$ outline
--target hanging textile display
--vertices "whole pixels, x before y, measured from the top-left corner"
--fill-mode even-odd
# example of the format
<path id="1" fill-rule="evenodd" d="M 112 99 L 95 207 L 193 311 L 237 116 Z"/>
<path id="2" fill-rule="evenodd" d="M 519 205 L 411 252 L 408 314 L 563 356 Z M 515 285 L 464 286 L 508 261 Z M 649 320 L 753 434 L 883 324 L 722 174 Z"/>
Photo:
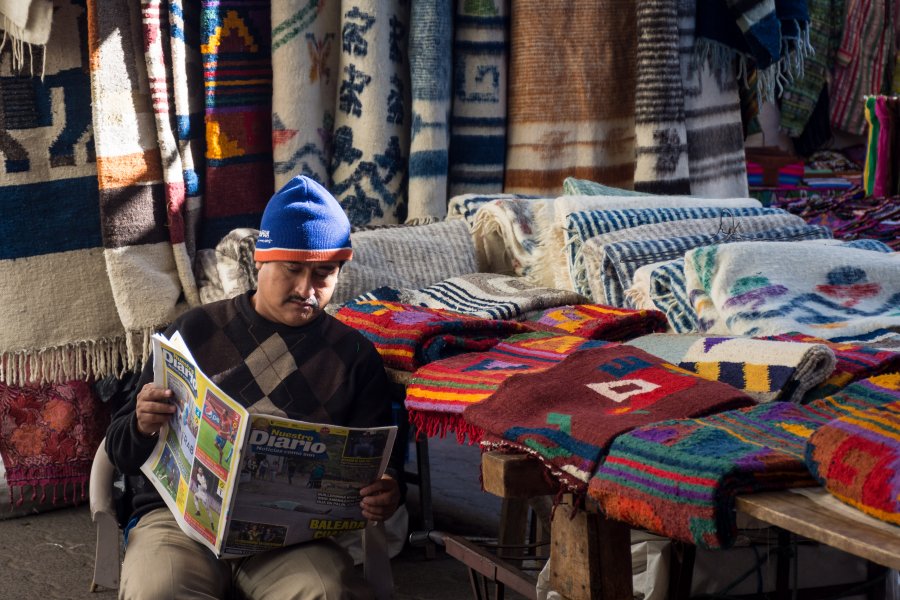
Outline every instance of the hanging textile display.
<path id="1" fill-rule="evenodd" d="M 634 175 L 634 94 L 636 70 L 635 61 L 635 4 L 625 0 L 575 6 L 563 0 L 526 0 L 517 3 L 511 14 L 509 96 L 505 192 L 558 194 L 564 179 L 571 176 L 631 189 Z"/>
<path id="2" fill-rule="evenodd" d="M 449 193 L 451 197 L 466 193 L 493 194 L 503 191 L 506 152 L 509 22 L 508 3 L 492 0 L 473 2 L 466 0 L 456 0 L 453 49 L 453 92 L 450 126 L 449 163 Z"/>
<path id="3" fill-rule="evenodd" d="M 17 386 L 33 380 L 60 383 L 71 379 L 116 373 L 126 358 L 125 332 L 117 312 L 104 258 L 94 136 L 91 120 L 91 94 L 87 59 L 86 10 L 76 3 L 60 0 L 55 7 L 56 30 L 42 52 L 35 50 L 35 57 L 43 66 L 44 78 L 12 70 L 9 45 L 0 54 L 0 97 L 2 101 L 0 137 L 0 235 L 4 241 L 0 246 L 0 380 Z"/>
<path id="4" fill-rule="evenodd" d="M 897 190 L 898 169 L 897 165 L 898 141 L 897 123 L 898 119 L 898 106 L 897 99 L 880 96 L 875 99 L 874 109 L 879 129 L 875 142 L 877 157 L 874 172 L 874 180 L 871 192 L 875 197 L 883 197 L 892 195 Z"/>

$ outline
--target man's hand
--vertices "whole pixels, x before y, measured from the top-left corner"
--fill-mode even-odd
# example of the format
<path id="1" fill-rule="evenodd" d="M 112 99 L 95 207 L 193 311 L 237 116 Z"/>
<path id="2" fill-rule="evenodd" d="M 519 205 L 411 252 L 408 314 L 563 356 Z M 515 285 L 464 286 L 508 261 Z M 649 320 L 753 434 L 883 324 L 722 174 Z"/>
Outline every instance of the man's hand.
<path id="1" fill-rule="evenodd" d="M 172 394 L 171 390 L 158 387 L 152 383 L 147 383 L 137 395 L 135 412 L 137 429 L 145 436 L 155 436 L 176 410 L 176 408 L 170 401 Z"/>
<path id="2" fill-rule="evenodd" d="M 385 474 L 381 479 L 376 481 L 360 490 L 362 500 L 360 504 L 364 518 L 373 521 L 382 521 L 391 517 L 396 511 L 399 505 L 400 495 L 399 484 L 391 477 Z"/>

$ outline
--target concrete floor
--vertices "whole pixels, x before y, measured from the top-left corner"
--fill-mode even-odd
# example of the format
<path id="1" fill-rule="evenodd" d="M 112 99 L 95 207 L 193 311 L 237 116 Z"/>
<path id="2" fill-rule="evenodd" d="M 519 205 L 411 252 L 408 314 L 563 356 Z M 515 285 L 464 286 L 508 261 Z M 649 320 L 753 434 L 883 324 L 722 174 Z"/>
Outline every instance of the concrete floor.
<path id="1" fill-rule="evenodd" d="M 115 598 L 115 591 L 107 590 L 89 593 L 94 557 L 95 532 L 87 506 L 83 505 L 0 520 L 0 599 L 13 600 L 29 598 L 79 600 L 101 600 Z M 501 501 L 481 490 L 479 480 L 479 452 L 477 448 L 459 445 L 453 440 L 432 439 L 429 443 L 435 525 L 437 530 L 478 538 L 496 538 Z M 407 546 L 392 562 L 397 600 L 458 600 L 472 597 L 466 566 L 439 550 L 434 559 L 426 559 L 424 549 Z M 411 515 L 410 529 L 418 527 L 418 490 L 411 485 L 408 504 Z M 507 590 L 507 598 L 522 598 Z"/>

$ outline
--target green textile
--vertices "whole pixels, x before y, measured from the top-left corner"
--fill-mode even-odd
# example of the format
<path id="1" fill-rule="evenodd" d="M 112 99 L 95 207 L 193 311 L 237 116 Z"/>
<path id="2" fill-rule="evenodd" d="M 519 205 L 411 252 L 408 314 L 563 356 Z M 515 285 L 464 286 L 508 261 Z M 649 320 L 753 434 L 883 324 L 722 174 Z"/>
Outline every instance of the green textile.
<path id="1" fill-rule="evenodd" d="M 563 183 L 563 195 L 611 196 L 645 196 L 650 194 L 604 185 L 593 181 L 571 177 L 567 177 Z"/>

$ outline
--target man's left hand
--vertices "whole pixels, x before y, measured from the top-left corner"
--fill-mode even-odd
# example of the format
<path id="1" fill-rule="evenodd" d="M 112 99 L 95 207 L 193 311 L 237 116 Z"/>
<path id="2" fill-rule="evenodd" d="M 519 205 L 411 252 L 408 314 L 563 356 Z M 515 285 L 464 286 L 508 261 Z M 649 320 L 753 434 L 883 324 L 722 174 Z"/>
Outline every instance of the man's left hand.
<path id="1" fill-rule="evenodd" d="M 400 496 L 399 485 L 392 477 L 385 475 L 380 479 L 365 487 L 360 489 L 362 514 L 364 518 L 374 521 L 382 521 L 391 517 L 399 506 Z"/>

